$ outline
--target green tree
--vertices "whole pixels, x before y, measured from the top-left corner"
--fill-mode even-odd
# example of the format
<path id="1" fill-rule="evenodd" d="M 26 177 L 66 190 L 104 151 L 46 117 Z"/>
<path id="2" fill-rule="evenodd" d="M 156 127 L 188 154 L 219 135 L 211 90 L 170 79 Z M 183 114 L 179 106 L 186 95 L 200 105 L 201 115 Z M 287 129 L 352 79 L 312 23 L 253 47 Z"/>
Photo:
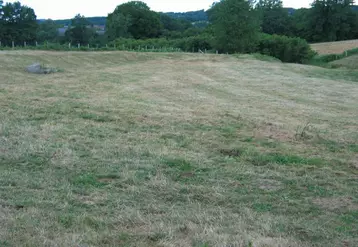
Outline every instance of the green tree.
<path id="1" fill-rule="evenodd" d="M 132 24 L 132 19 L 130 15 L 125 15 L 119 12 L 115 12 L 108 15 L 106 27 L 106 33 L 109 40 L 113 40 L 120 37 L 123 38 L 131 38 L 132 36 L 130 32 L 129 33 L 129 28 Z"/>
<path id="2" fill-rule="evenodd" d="M 281 0 L 259 0 L 256 6 L 256 10 L 257 9 L 261 18 L 261 27 L 263 32 L 268 34 L 291 35 L 292 26 L 291 25 L 291 19 L 289 16 L 288 11 L 284 9 Z"/>
<path id="3" fill-rule="evenodd" d="M 315 0 L 312 4 L 309 17 L 308 29 L 312 31 L 311 41 L 330 41 L 343 40 L 348 38 L 351 30 L 352 25 L 349 21 L 349 17 L 352 13 L 352 6 L 354 1 L 350 0 Z"/>
<path id="4" fill-rule="evenodd" d="M 310 41 L 312 40 L 312 31 L 309 27 L 310 19 L 310 9 L 302 8 L 295 11 L 292 17 L 292 21 L 293 25 L 291 31 L 293 36 L 299 37 L 307 40 Z"/>
<path id="5" fill-rule="evenodd" d="M 4 34 L 2 33 L 4 33 L 3 20 L 2 18 L 3 14 L 3 0 L 0 0 L 0 40 L 1 40 Z"/>
<path id="6" fill-rule="evenodd" d="M 19 44 L 23 44 L 23 42 L 31 42 L 35 41 L 36 37 L 37 26 L 36 17 L 34 10 L 26 6 L 22 6 L 20 2 L 15 2 L 13 3 L 8 3 L 2 7 L 1 22 L 1 32 L 0 32 L 2 43 L 9 45 L 13 41 Z"/>
<path id="7" fill-rule="evenodd" d="M 37 34 L 37 41 L 42 42 L 46 41 L 53 42 L 57 41 L 58 35 L 58 27 L 54 20 L 49 19 L 39 24 L 39 26 Z"/>
<path id="8" fill-rule="evenodd" d="M 164 13 L 160 13 L 160 19 L 164 30 L 169 31 L 177 31 L 182 32 L 191 27 L 192 27 L 192 25 L 189 21 L 182 19 L 176 19 Z"/>
<path id="9" fill-rule="evenodd" d="M 65 35 L 68 41 L 73 42 L 71 43 L 87 44 L 93 39 L 95 35 L 95 31 L 85 17 L 78 14 L 71 21 L 71 25 L 68 30 L 67 30 Z"/>
<path id="10" fill-rule="evenodd" d="M 159 36 L 162 29 L 160 18 L 159 14 L 151 10 L 145 3 L 138 1 L 132 1 L 118 6 L 113 13 L 109 14 L 107 20 L 107 34 L 109 38 L 113 40 L 113 39 L 121 37 L 132 37 L 136 39 L 155 38 Z"/>
<path id="11" fill-rule="evenodd" d="M 255 50 L 257 40 L 260 27 L 258 18 L 256 13 L 253 9 L 252 1 L 242 0 L 222 0 L 214 5 L 208 10 L 209 19 L 212 23 L 212 29 L 216 40 L 215 42 L 216 46 L 220 51 L 233 53 L 238 52 L 244 53 Z"/>

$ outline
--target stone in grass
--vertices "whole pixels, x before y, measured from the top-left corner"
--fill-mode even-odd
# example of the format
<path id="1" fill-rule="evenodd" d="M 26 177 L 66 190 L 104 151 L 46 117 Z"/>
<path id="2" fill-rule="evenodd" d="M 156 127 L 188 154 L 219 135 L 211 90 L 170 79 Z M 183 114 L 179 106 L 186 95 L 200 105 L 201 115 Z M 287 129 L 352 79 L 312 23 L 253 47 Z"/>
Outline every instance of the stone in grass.
<path id="1" fill-rule="evenodd" d="M 48 74 L 57 72 L 57 69 L 44 66 L 39 63 L 34 63 L 26 68 L 26 69 L 28 73 L 39 74 Z"/>

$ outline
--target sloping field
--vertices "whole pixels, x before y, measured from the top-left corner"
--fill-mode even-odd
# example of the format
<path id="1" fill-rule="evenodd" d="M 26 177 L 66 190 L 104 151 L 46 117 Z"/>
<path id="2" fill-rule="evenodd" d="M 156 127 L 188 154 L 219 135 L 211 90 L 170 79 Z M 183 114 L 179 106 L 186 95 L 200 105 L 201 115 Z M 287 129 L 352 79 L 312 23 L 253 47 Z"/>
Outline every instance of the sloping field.
<path id="1" fill-rule="evenodd" d="M 17 51 L 19 52 L 0 52 L 0 246 L 195 246 L 355 246 L 358 241 L 358 86 L 356 74 L 350 71 L 258 61 L 249 56 L 236 57 L 216 55 L 129 53 L 74 53 Z M 24 72 L 24 67 L 36 61 L 59 68 L 62 72 L 49 75 L 31 75 Z"/>
<path id="2" fill-rule="evenodd" d="M 337 60 L 330 63 L 331 64 L 337 67 L 342 67 L 350 69 L 358 70 L 358 55 L 354 55 L 352 56 L 346 57 L 342 59 Z"/>
<path id="3" fill-rule="evenodd" d="M 351 49 L 358 48 L 358 40 L 350 40 L 346 41 L 341 41 L 333 42 L 319 43 L 313 44 L 311 45 L 312 49 L 316 51 L 317 53 L 321 55 L 332 54 L 341 54 L 346 51 Z"/>

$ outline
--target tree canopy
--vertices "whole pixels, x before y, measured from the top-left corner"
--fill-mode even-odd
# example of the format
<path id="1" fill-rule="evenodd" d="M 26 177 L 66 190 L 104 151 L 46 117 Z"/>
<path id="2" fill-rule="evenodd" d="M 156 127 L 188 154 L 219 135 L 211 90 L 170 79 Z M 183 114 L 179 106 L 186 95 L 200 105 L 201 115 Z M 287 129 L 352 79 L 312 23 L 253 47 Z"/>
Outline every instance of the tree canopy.
<path id="1" fill-rule="evenodd" d="M 330 41 L 343 40 L 349 38 L 349 34 L 353 26 L 353 23 L 350 23 L 353 12 L 352 6 L 354 1 L 350 0 L 316 0 L 312 3 L 312 7 L 308 16 L 309 21 L 307 28 L 311 31 L 311 35 L 310 39 L 313 41 Z"/>
<path id="2" fill-rule="evenodd" d="M 0 22 L 0 38 L 3 44 L 9 44 L 13 41 L 17 43 L 30 42 L 35 41 L 36 37 L 37 27 L 36 17 L 35 13 L 33 9 L 26 6 L 22 6 L 20 2 L 15 2 L 13 3 L 8 3 L 4 6 L 2 6 L 2 12 Z"/>
<path id="3" fill-rule="evenodd" d="M 292 27 L 291 19 L 289 16 L 289 12 L 283 8 L 282 1 L 280 0 L 259 0 L 256 6 L 256 10 L 258 11 L 261 18 L 261 26 L 262 32 L 269 34 L 290 35 Z"/>
<path id="4" fill-rule="evenodd" d="M 159 13 L 150 10 L 150 8 L 144 2 L 138 1 L 132 1 L 118 6 L 113 13 L 109 14 L 107 20 L 107 34 L 110 39 L 113 39 L 121 37 L 132 37 L 136 39 L 154 38 L 159 36 L 162 29 Z"/>
<path id="5" fill-rule="evenodd" d="M 244 0 L 222 0 L 219 2 L 214 4 L 208 12 L 216 42 L 216 46 L 223 52 L 248 52 L 254 49 L 257 38 L 257 35 L 259 31 L 259 20 L 256 13 L 253 10 L 251 2 Z"/>
<path id="6" fill-rule="evenodd" d="M 53 20 L 49 19 L 40 23 L 38 28 L 37 37 L 37 41 L 42 42 L 46 41 L 53 42 L 51 41 L 56 41 L 58 36 L 58 25 Z"/>
<path id="7" fill-rule="evenodd" d="M 91 39 L 93 39 L 95 35 L 95 31 L 91 28 L 90 24 L 85 17 L 78 14 L 71 21 L 71 25 L 69 28 L 66 33 L 66 38 L 70 41 L 74 43 L 87 44 L 89 43 Z"/>

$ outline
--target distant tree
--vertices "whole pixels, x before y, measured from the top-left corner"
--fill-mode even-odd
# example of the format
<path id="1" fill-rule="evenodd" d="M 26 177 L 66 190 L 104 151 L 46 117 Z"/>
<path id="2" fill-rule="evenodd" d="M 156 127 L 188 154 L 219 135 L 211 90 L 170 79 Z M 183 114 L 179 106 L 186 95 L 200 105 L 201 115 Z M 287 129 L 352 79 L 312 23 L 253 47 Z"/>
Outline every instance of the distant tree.
<path id="1" fill-rule="evenodd" d="M 287 10 L 284 9 L 281 0 L 259 0 L 256 6 L 256 10 L 257 9 L 261 18 L 261 27 L 263 32 L 269 34 L 287 35 L 291 35 L 292 26 L 291 23 L 291 19 Z"/>
<path id="2" fill-rule="evenodd" d="M 302 8 L 295 11 L 292 16 L 292 23 L 293 25 L 291 31 L 293 36 L 299 37 L 305 39 L 309 41 L 312 41 L 312 35 L 313 31 L 310 28 L 310 21 L 311 9 Z"/>
<path id="3" fill-rule="evenodd" d="M 30 42 L 35 41 L 36 37 L 37 26 L 36 17 L 34 10 L 26 6 L 22 6 L 20 2 L 16 2 L 12 3 L 8 3 L 4 6 L 2 6 L 2 10 L 0 22 L 1 22 L 1 29 L 0 33 L 2 42 L 8 45 L 13 41 L 17 43 Z"/>
<path id="4" fill-rule="evenodd" d="M 352 15 L 353 11 L 352 7 L 354 2 L 353 0 L 315 0 L 312 4 L 309 17 L 308 29 L 312 31 L 311 41 L 330 41 L 343 40 L 348 38 L 353 23 L 349 23 L 349 16 Z"/>
<path id="5" fill-rule="evenodd" d="M 37 41 L 41 42 L 48 41 L 53 42 L 57 40 L 58 36 L 58 25 L 53 20 L 49 19 L 45 21 L 40 23 L 38 28 L 37 37 Z"/>
<path id="6" fill-rule="evenodd" d="M 90 41 L 95 35 L 95 31 L 85 17 L 78 14 L 71 21 L 71 25 L 68 30 L 67 30 L 65 35 L 67 39 L 73 43 L 86 44 L 88 44 Z"/>
<path id="7" fill-rule="evenodd" d="M 181 12 L 169 12 L 164 14 L 166 14 L 173 18 L 178 19 L 185 20 L 193 23 L 194 22 L 201 22 L 199 21 L 207 22 L 208 20 L 208 16 L 205 10 L 199 10 L 199 11 Z"/>
<path id="8" fill-rule="evenodd" d="M 3 36 L 4 31 L 3 22 L 3 18 L 2 20 L 3 12 L 3 0 L 0 0 L 0 40 Z"/>
<path id="9" fill-rule="evenodd" d="M 160 18 L 159 14 L 151 10 L 144 2 L 138 1 L 132 1 L 118 6 L 113 13 L 109 14 L 107 20 L 107 34 L 109 38 L 113 40 L 113 39 L 121 37 L 132 37 L 136 39 L 154 38 L 159 36 L 162 29 Z"/>
<path id="10" fill-rule="evenodd" d="M 191 21 L 190 23 L 189 21 L 182 19 L 176 19 L 164 13 L 160 13 L 160 20 L 162 24 L 164 30 L 171 31 L 179 31 L 181 32 L 191 27 L 192 27 Z"/>
<path id="11" fill-rule="evenodd" d="M 130 38 L 133 36 L 132 35 L 129 30 L 132 24 L 132 19 L 130 15 L 125 15 L 119 12 L 115 12 L 113 13 L 108 15 L 106 27 L 106 33 L 109 40 L 113 40 L 120 37 L 123 38 Z"/>
<path id="12" fill-rule="evenodd" d="M 223 52 L 228 52 L 232 53 L 239 52 L 252 52 L 255 48 L 260 27 L 258 18 L 253 9 L 252 1 L 242 0 L 222 0 L 214 5 L 208 10 L 209 19 L 212 23 L 212 28 L 216 41 L 216 47 Z"/>

